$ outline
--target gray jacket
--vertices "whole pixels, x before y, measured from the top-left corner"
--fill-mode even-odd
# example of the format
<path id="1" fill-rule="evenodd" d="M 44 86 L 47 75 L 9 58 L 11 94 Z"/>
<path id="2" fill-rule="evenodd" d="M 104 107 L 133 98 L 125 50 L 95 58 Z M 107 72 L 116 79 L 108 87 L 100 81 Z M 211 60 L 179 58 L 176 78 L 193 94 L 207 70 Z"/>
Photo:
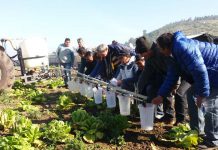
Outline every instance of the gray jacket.
<path id="1" fill-rule="evenodd" d="M 73 67 L 74 59 L 74 55 L 73 48 L 69 47 L 67 47 L 63 44 L 60 44 L 57 50 L 57 57 L 59 61 L 61 64 L 66 63 L 71 63 Z"/>
<path id="2" fill-rule="evenodd" d="M 119 67 L 119 71 L 118 69 L 119 72 L 116 78 L 118 79 L 116 80 L 121 80 L 129 78 L 133 78 L 135 74 L 136 73 L 138 68 L 137 69 L 137 65 L 133 62 L 135 61 L 135 56 L 132 56 L 129 61 L 126 65 L 121 64 Z"/>

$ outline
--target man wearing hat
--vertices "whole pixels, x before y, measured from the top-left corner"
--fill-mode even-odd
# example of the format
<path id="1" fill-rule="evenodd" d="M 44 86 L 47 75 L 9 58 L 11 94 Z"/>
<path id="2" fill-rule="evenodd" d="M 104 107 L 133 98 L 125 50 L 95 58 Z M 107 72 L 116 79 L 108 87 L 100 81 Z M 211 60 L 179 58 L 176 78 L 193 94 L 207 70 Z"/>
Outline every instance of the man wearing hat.
<path id="1" fill-rule="evenodd" d="M 157 96 L 158 90 L 163 82 L 166 75 L 167 69 L 167 65 L 163 55 L 160 53 L 158 48 L 157 47 L 156 43 L 150 41 L 148 38 L 144 37 L 139 37 L 136 41 L 136 46 L 135 50 L 137 54 L 139 54 L 144 57 L 146 63 L 144 69 L 139 78 L 138 83 L 138 90 L 140 94 L 144 90 L 145 86 L 147 86 L 147 90 L 148 102 L 152 100 L 153 98 Z M 162 117 L 160 121 L 162 121 L 166 123 L 167 124 L 171 124 L 172 126 L 175 122 L 174 118 L 173 99 L 171 95 L 168 95 L 170 96 L 164 98 L 163 104 L 164 112 L 164 117 Z M 158 114 L 163 115 L 162 109 L 160 105 L 158 107 Z"/>
<path id="2" fill-rule="evenodd" d="M 130 51 L 130 48 L 126 47 L 123 45 L 119 43 L 115 43 L 117 44 L 106 45 L 104 44 L 100 44 L 96 49 L 97 55 L 98 55 L 100 59 L 97 63 L 95 67 L 91 73 L 90 76 L 92 77 L 96 77 L 100 75 L 101 77 L 104 81 L 108 81 L 112 79 L 114 77 L 120 63 L 119 57 L 122 52 L 120 51 Z"/>

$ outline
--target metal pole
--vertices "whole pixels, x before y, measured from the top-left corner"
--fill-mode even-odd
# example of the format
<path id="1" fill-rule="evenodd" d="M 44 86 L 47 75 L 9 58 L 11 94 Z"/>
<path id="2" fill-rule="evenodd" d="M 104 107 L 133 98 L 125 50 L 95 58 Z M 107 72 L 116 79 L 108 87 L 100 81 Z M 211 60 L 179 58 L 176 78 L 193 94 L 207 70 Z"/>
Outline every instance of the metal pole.
<path id="1" fill-rule="evenodd" d="M 72 76 L 72 79 L 77 79 L 75 80 L 79 79 L 81 81 L 85 81 L 85 82 L 94 84 L 102 86 L 102 88 L 107 89 L 105 90 L 109 89 L 109 90 L 114 92 L 120 94 L 131 97 L 133 99 L 137 101 L 137 102 L 139 101 L 145 103 L 147 98 L 148 97 L 137 93 L 137 91 L 135 92 L 128 91 L 119 87 L 117 87 L 101 80 L 94 78 L 84 74 L 77 72 L 79 71 L 74 71 L 77 73 Z M 53 68 L 49 70 L 56 69 L 60 69 L 62 71 L 64 70 L 71 71 L 71 69 L 57 68 Z M 25 78 L 24 79 L 28 77 L 29 76 L 25 76 L 21 78 Z M 81 75 L 79 76 L 76 75 Z"/>
<path id="2" fill-rule="evenodd" d="M 20 63 L 21 73 L 23 77 L 26 73 L 25 70 L 25 66 L 24 61 L 22 56 L 22 52 L 20 48 L 19 48 L 17 52 L 18 56 L 18 59 Z"/>

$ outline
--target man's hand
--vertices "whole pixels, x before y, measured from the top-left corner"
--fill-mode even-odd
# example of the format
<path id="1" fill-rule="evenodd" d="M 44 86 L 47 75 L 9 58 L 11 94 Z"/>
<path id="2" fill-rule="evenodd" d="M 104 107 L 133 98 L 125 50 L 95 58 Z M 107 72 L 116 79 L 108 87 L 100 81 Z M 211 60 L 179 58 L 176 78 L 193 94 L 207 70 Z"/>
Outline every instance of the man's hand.
<path id="1" fill-rule="evenodd" d="M 200 108 L 201 107 L 203 102 L 204 102 L 204 97 L 199 97 L 201 96 L 197 97 L 196 102 L 197 107 Z"/>
<path id="2" fill-rule="evenodd" d="M 119 87 L 122 83 L 122 80 L 117 80 L 117 84 Z"/>
<path id="3" fill-rule="evenodd" d="M 156 97 L 152 100 L 152 102 L 153 104 L 158 105 L 162 103 L 163 101 L 163 97 L 162 96 L 158 96 Z"/>

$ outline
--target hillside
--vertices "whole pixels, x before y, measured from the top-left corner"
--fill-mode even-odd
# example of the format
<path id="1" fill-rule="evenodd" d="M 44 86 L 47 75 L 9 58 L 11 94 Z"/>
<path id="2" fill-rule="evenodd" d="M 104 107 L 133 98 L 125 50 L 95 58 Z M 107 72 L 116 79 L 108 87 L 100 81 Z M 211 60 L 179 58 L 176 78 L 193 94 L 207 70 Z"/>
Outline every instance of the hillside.
<path id="1" fill-rule="evenodd" d="M 218 15 L 214 16 L 209 16 L 201 17 L 197 17 L 193 19 L 182 20 L 180 21 L 168 24 L 160 28 L 149 33 L 146 33 L 146 30 L 143 31 L 143 35 L 149 36 L 152 40 L 154 40 L 160 35 L 163 33 L 168 32 L 174 32 L 179 30 L 184 32 L 186 35 L 190 35 L 202 33 L 203 32 L 218 36 Z M 130 38 L 128 42 L 126 42 L 126 44 L 131 43 L 134 45 L 135 45 L 134 40 L 135 42 L 135 38 Z"/>

